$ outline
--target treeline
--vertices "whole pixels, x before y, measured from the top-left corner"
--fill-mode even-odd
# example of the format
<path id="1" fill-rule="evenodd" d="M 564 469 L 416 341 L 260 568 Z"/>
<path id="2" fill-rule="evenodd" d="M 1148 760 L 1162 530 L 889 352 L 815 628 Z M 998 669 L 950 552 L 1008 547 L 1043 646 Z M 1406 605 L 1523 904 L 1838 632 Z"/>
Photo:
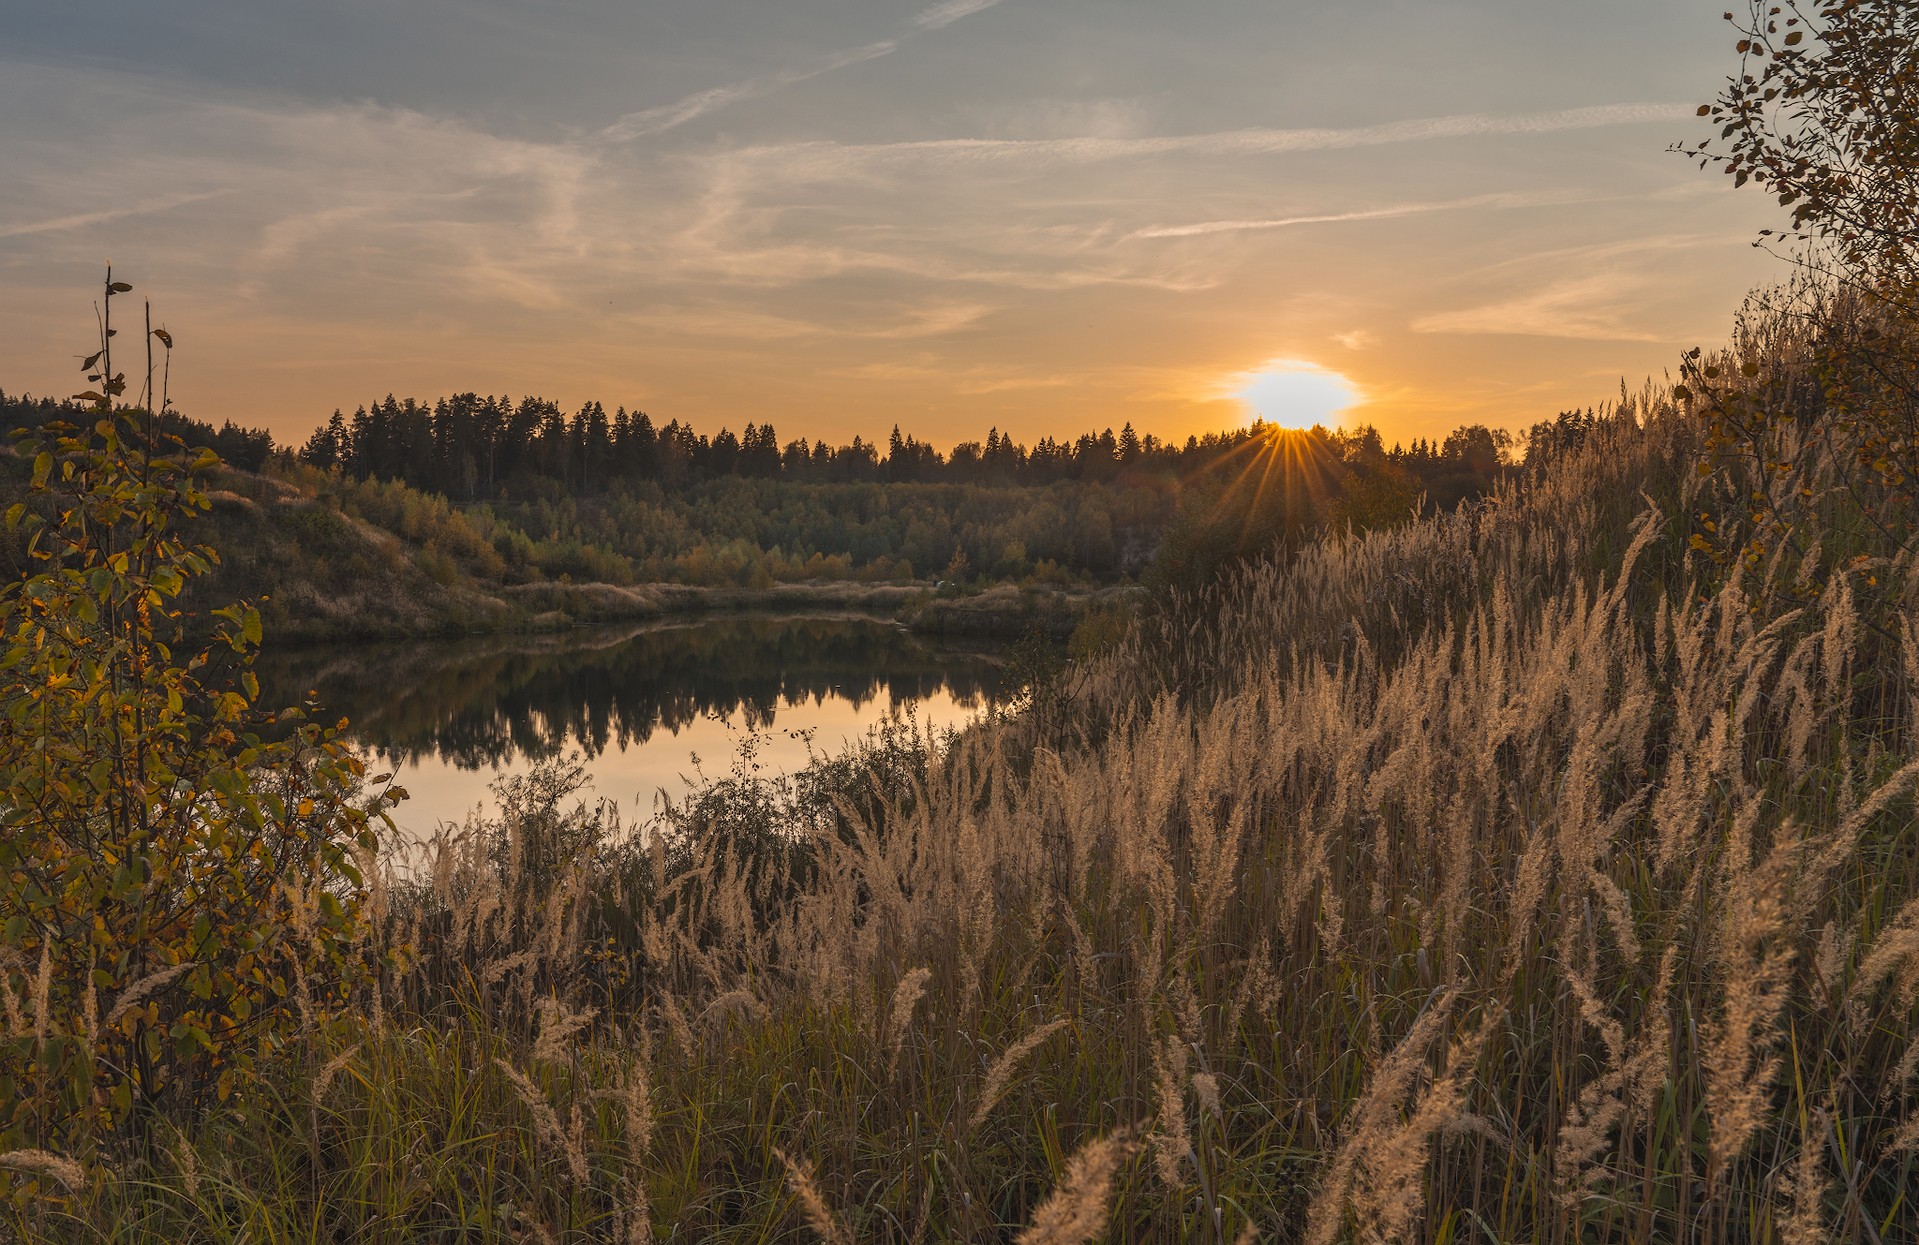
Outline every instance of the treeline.
<path id="1" fill-rule="evenodd" d="M 391 479 L 462 502 L 564 495 L 585 498 L 648 482 L 672 489 L 730 477 L 814 483 L 926 483 L 1043 486 L 1064 482 L 1111 483 L 1128 474 L 1182 479 L 1202 472 L 1271 431 L 1263 425 L 1195 436 L 1179 443 L 1137 433 L 1130 423 L 1066 440 L 1043 437 L 1029 447 L 993 427 L 983 441 L 961 441 L 948 454 L 894 426 L 885 446 L 856 436 L 844 446 L 800 438 L 782 442 L 772 422 L 750 424 L 738 435 L 725 427 L 711 437 L 676 419 L 658 428 L 647 413 L 590 401 L 569 416 L 557 403 L 537 397 L 509 398 L 463 393 L 426 402 L 389 396 L 348 416 L 338 410 L 298 451 L 304 462 L 362 479 Z M 1331 436 L 1357 451 L 1344 455 L 1408 471 L 1444 505 L 1481 489 L 1509 458 L 1511 435 L 1472 425 L 1437 441 L 1419 440 L 1387 451 L 1372 428 Z"/>
<path id="2" fill-rule="evenodd" d="M 519 400 L 465 393 L 428 403 L 391 396 L 346 416 L 337 410 L 300 450 L 303 460 L 320 467 L 338 466 L 353 477 L 399 479 L 410 485 L 467 501 L 524 495 L 549 481 L 573 496 L 601 493 L 619 483 L 658 482 L 668 487 L 731 476 L 817 483 L 983 483 L 1042 485 L 1070 480 L 1106 482 L 1128 467 L 1180 470 L 1228 451 L 1257 435 L 1252 428 L 1191 438 L 1182 447 L 1135 433 L 1131 425 L 1062 441 L 1044 437 L 1030 448 L 992 428 L 984 442 L 964 441 L 947 454 L 895 427 L 885 447 L 856 436 L 845 446 L 801 438 L 782 443 L 772 423 L 749 423 L 739 435 L 724 427 L 711 437 L 676 419 L 658 428 L 646 413 L 589 402 L 569 417 L 558 404 L 535 396 Z"/>
<path id="3" fill-rule="evenodd" d="M 259 471 L 275 450 L 272 434 L 262 429 L 247 428 L 225 420 L 220 428 L 170 410 L 155 416 L 153 430 L 157 438 L 177 438 L 191 448 L 211 448 L 228 464 L 249 471 Z M 0 389 L 0 433 L 9 436 L 17 429 L 37 429 L 51 423 L 65 423 L 82 428 L 91 426 L 100 416 L 90 405 L 27 394 L 10 395 Z"/>
<path id="4" fill-rule="evenodd" d="M 393 397 L 332 418 L 297 451 L 276 447 L 267 432 L 165 413 L 157 431 L 215 451 L 234 467 L 273 474 L 308 496 L 403 537 L 421 569 L 443 586 L 556 580 L 753 587 L 799 581 L 1108 582 L 1133 577 L 1187 589 L 1222 567 L 1298 541 L 1326 526 L 1384 526 L 1483 495 L 1505 474 L 1578 447 L 1596 416 L 1569 412 L 1533 428 L 1517 456 L 1513 436 L 1478 425 L 1388 448 L 1375 428 L 1283 432 L 1262 424 L 1169 442 L 1125 427 L 1025 445 L 996 430 L 944 452 L 896 429 L 886 443 L 781 440 L 770 421 L 707 436 L 677 419 L 657 428 L 646 413 L 588 403 L 568 416 L 553 401 L 458 395 L 427 402 Z M 12 427 L 91 422 L 91 412 L 69 403 L 0 394 L 0 416 Z"/>

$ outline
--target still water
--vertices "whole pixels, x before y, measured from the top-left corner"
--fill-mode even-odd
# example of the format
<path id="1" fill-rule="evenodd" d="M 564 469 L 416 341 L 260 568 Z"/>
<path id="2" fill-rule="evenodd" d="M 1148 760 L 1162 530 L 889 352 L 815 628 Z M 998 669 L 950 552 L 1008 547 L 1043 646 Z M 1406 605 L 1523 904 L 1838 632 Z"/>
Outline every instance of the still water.
<path id="1" fill-rule="evenodd" d="M 412 797 L 394 813 L 401 829 L 421 834 L 491 802 L 489 783 L 553 757 L 580 756 L 593 779 L 592 795 L 617 800 L 624 815 L 648 815 L 661 792 L 677 798 L 699 779 L 725 775 L 749 730 L 762 740 L 758 759 L 767 771 L 793 772 L 815 754 L 832 755 L 887 718 L 910 715 L 921 729 L 957 727 L 986 708 L 1000 691 L 1003 662 L 995 648 L 922 638 L 888 621 L 852 616 L 810 617 L 731 616 L 577 630 L 547 635 L 504 635 L 424 642 L 319 646 L 263 655 L 258 669 L 265 703 L 290 704 L 316 690 L 328 716 L 345 715 L 376 769 L 391 769 Z"/>

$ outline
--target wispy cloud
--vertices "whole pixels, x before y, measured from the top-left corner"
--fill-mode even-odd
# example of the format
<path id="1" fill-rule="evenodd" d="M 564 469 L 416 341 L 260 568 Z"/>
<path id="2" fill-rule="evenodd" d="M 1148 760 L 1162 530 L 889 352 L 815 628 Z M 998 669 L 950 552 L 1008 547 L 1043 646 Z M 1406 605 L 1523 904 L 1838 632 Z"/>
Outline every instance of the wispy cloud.
<path id="1" fill-rule="evenodd" d="M 924 31 L 941 29 L 961 19 L 1004 2 L 1004 0 L 947 0 L 924 11 L 914 18 L 913 24 Z"/>
<path id="2" fill-rule="evenodd" d="M 991 306 L 975 303 L 956 303 L 916 308 L 900 318 L 898 323 L 863 334 L 875 338 L 900 340 L 943 336 L 975 325 L 993 310 Z"/>
<path id="3" fill-rule="evenodd" d="M 13 225 L 0 225 L 0 238 L 6 238 L 78 229 L 97 224 L 171 210 L 217 197 L 227 191 L 212 191 L 201 193 L 178 195 L 127 207 L 64 215 Z"/>
<path id="4" fill-rule="evenodd" d="M 888 39 L 839 52 L 808 68 L 783 72 L 690 94 L 673 103 L 626 114 L 598 132 L 594 137 L 605 143 L 625 142 L 665 132 L 733 104 L 770 95 L 794 85 L 887 55 L 898 49 L 902 40 Z"/>
<path id="5" fill-rule="evenodd" d="M 838 369 L 834 374 L 859 381 L 880 383 L 935 384 L 950 392 L 980 396 L 1024 390 L 1059 388 L 1084 382 L 1084 376 L 1066 373 L 1031 373 L 999 366 L 956 367 L 951 361 L 934 356 L 922 356 L 912 360 L 864 364 Z"/>
<path id="6" fill-rule="evenodd" d="M 1650 277 L 1625 273 L 1607 273 L 1556 282 L 1533 292 L 1478 307 L 1428 315 L 1412 321 L 1411 328 L 1418 333 L 1533 336 L 1605 341 L 1660 341 L 1662 336 L 1629 319 L 1636 295 L 1654 285 Z"/>
<path id="7" fill-rule="evenodd" d="M 768 96 L 795 85 L 891 54 L 915 33 L 938 31 L 970 15 L 998 5 L 1005 0 L 947 0 L 919 13 L 911 22 L 911 34 L 875 41 L 827 56 L 815 64 L 692 93 L 672 103 L 626 114 L 593 135 L 598 141 L 610 143 L 626 142 L 665 132 L 736 103 Z"/>
<path id="8" fill-rule="evenodd" d="M 1028 101 L 1009 91 L 972 105 L 950 81 L 888 117 L 853 114 L 838 93 L 781 99 L 808 132 L 845 141 L 785 144 L 741 109 L 737 139 L 682 128 L 700 116 L 902 48 L 975 15 L 1005 0 L 917 0 L 867 43 L 809 62 L 762 60 L 774 70 L 597 127 L 562 118 L 500 125 L 455 105 L 405 107 L 223 90 L 96 66 L 0 66 L 0 240 L 0 342 L 11 388 L 40 381 L 34 358 L 63 357 L 46 310 L 112 235 L 115 260 L 163 266 L 170 314 L 196 332 L 195 411 L 247 417 L 264 386 L 291 386 L 282 432 L 359 390 L 534 389 L 567 399 L 638 395 L 704 427 L 778 407 L 834 436 L 901 411 L 960 436 L 1017 418 L 1049 432 L 1083 418 L 1213 420 L 1221 412 L 1192 407 L 1215 377 L 1279 350 L 1340 362 L 1374 394 L 1389 393 L 1403 356 L 1442 359 L 1510 349 L 1498 341 L 1400 336 L 1409 320 L 1426 334 L 1526 333 L 1652 343 L 1651 329 L 1680 322 L 1678 263 L 1618 263 L 1597 249 L 1536 267 L 1503 267 L 1522 251 L 1502 210 L 1610 199 L 1524 236 L 1554 246 L 1707 228 L 1700 209 L 1649 200 L 1664 172 L 1594 179 L 1581 153 L 1658 147 L 1690 109 L 1647 103 L 1519 114 L 1459 113 L 1344 128 L 1214 128 L 1180 96 L 1148 108 L 1111 93 L 1138 83 L 1087 79 L 1097 98 Z M 1392 252 L 1279 246 L 1290 227 L 1443 214 L 1445 246 Z M 1553 285 L 1626 266 L 1650 284 Z M 1499 140 L 1652 123 L 1652 134 Z M 584 115 L 609 119 L 620 105 L 582 96 Z M 1410 225 L 1379 230 L 1394 245 L 1419 238 Z M 1322 161 L 1293 154 L 1350 149 L 1360 156 Z"/>
<path id="9" fill-rule="evenodd" d="M 870 164 L 939 162 L 953 165 L 1020 162 L 1059 166 L 1161 156 L 1244 157 L 1338 150 L 1484 136 L 1531 135 L 1691 119 L 1694 107 L 1667 103 L 1624 103 L 1520 114 L 1474 113 L 1412 119 L 1363 127 L 1282 129 L 1260 128 L 1155 137 L 1080 137 L 1033 139 L 936 139 L 877 144 L 801 143 L 741 149 L 740 155 L 776 161 L 823 176 Z"/>
<path id="10" fill-rule="evenodd" d="M 1518 270 L 1589 269 L 1599 265 L 1611 265 L 1634 257 L 1695 250 L 1728 242 L 1725 236 L 1707 233 L 1688 232 L 1655 234 L 1579 243 L 1575 245 L 1506 255 L 1495 262 L 1460 272 L 1459 277 L 1486 277 Z M 1679 197 L 1658 192 L 1638 197 L 1641 202 L 1652 202 Z"/>
<path id="11" fill-rule="evenodd" d="M 1488 194 L 1339 211 L 1178 223 L 1137 219 L 1142 200 L 1072 171 L 1075 164 L 1134 158 L 1162 182 L 1176 157 L 1230 164 L 1247 156 L 1436 141 L 1472 135 L 1553 133 L 1570 128 L 1631 124 L 1685 113 L 1670 105 L 1627 104 L 1517 115 L 1477 114 L 1426 118 L 1341 130 L 1247 130 L 1155 137 L 1076 137 L 1057 139 L 955 139 L 861 145 L 820 142 L 739 147 L 684 156 L 681 165 L 704 185 L 698 216 L 676 236 L 671 260 L 677 271 L 770 287 L 858 271 L 1030 289 L 1125 285 L 1192 292 L 1216 287 L 1228 275 L 1194 249 L 1116 246 L 1126 241 L 1189 238 L 1330 222 L 1380 220 L 1449 211 L 1495 211 L 1585 202 L 1601 196 L 1576 188 Z M 1045 204 L 1020 216 L 982 207 L 1015 201 Z M 1050 187 L 1072 186 L 1076 175 L 1086 192 L 1061 204 Z M 1204 187 L 1208 174 L 1180 174 L 1182 187 Z M 1048 186 L 1038 201 L 1017 182 Z"/>
<path id="12" fill-rule="evenodd" d="M 1273 230 L 1312 224 L 1354 222 L 1404 218 L 1439 212 L 1478 209 L 1511 209 L 1568 205 L 1589 200 L 1590 196 L 1577 192 L 1497 193 L 1445 201 L 1402 204 L 1336 213 L 1242 220 L 1220 220 L 1173 226 L 1154 226 L 1133 232 L 1128 239 L 1182 238 L 1222 233 Z"/>

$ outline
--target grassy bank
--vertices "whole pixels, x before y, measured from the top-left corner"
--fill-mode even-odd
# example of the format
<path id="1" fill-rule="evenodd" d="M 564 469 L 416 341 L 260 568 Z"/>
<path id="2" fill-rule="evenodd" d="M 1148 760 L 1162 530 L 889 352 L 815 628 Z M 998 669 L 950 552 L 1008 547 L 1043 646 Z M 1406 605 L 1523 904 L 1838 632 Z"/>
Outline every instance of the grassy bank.
<path id="1" fill-rule="evenodd" d="M 913 630 L 934 634 L 1018 637 L 1037 631 L 1061 637 L 1070 636 L 1092 613 L 1123 608 L 1140 597 L 1137 589 L 998 584 L 983 589 L 959 591 L 922 584 L 797 583 L 758 588 L 708 588 L 670 583 L 626 587 L 608 584 L 558 584 L 545 582 L 507 587 L 501 597 L 530 618 L 528 626 L 565 626 L 713 612 L 822 613 L 845 611 L 898 620 Z"/>

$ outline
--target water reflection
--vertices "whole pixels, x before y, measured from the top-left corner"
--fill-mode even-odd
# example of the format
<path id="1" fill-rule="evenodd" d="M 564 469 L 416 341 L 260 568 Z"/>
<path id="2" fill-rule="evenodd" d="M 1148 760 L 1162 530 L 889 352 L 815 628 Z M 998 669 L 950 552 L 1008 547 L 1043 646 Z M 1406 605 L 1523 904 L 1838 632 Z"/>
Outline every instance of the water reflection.
<path id="1" fill-rule="evenodd" d="M 263 656 L 258 671 L 267 703 L 293 703 L 311 688 L 330 712 L 346 715 L 362 745 L 396 768 L 414 796 L 401 822 L 423 826 L 458 817 L 484 798 L 487 780 L 574 749 L 584 754 L 602 792 L 624 798 L 678 786 L 695 750 L 711 765 L 743 730 L 775 731 L 786 744 L 767 759 L 788 768 L 805 762 L 807 738 L 827 752 L 888 714 L 914 709 L 934 726 L 956 725 L 999 692 L 1001 663 L 993 648 L 932 642 L 885 621 L 867 618 L 734 616 L 535 635 L 477 637 L 447 641 L 319 647 Z"/>

